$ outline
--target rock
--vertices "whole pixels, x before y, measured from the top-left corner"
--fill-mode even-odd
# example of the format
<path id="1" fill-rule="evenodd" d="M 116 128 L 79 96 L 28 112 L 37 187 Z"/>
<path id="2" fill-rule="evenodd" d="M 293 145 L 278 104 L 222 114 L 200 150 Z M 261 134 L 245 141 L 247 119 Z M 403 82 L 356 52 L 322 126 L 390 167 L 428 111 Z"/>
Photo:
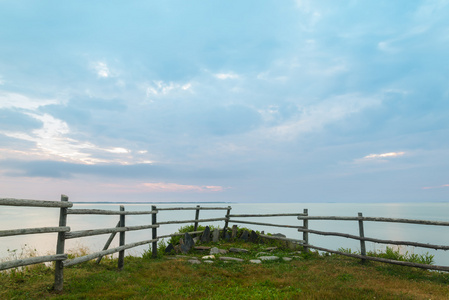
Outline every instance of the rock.
<path id="1" fill-rule="evenodd" d="M 249 232 L 246 230 L 244 230 L 241 235 L 240 238 L 240 240 L 242 240 L 246 242 L 249 240 Z"/>
<path id="2" fill-rule="evenodd" d="M 211 247 L 210 253 L 211 255 L 216 254 L 226 254 L 228 251 L 224 249 L 218 249 L 217 247 L 213 247 L 212 249 Z"/>
<path id="3" fill-rule="evenodd" d="M 244 260 L 239 258 L 229 257 L 221 257 L 218 259 L 225 261 L 232 261 L 243 262 Z"/>
<path id="4" fill-rule="evenodd" d="M 233 225 L 232 230 L 231 239 L 235 239 L 237 234 L 237 225 Z"/>
<path id="5" fill-rule="evenodd" d="M 279 233 L 277 233 L 275 234 L 272 235 L 276 237 L 281 237 L 286 238 L 286 235 Z"/>
<path id="6" fill-rule="evenodd" d="M 188 262 L 192 264 L 201 264 L 201 262 L 199 260 L 195 259 L 189 259 Z"/>
<path id="7" fill-rule="evenodd" d="M 199 241 L 201 239 L 199 238 L 201 237 L 194 237 L 193 240 L 196 245 Z"/>
<path id="8" fill-rule="evenodd" d="M 245 253 L 250 252 L 246 249 L 236 248 L 231 248 L 230 247 L 229 252 L 240 253 Z"/>
<path id="9" fill-rule="evenodd" d="M 261 260 L 257 259 L 253 259 L 249 261 L 251 262 L 250 263 L 260 264 L 261 262 Z"/>
<path id="10" fill-rule="evenodd" d="M 202 235 L 200 241 L 201 239 L 201 242 L 205 243 L 210 242 L 210 230 L 209 226 L 206 226 L 206 227 Z"/>
<path id="11" fill-rule="evenodd" d="M 250 234 L 249 239 L 251 242 L 255 243 L 259 241 L 259 236 L 253 229 Z"/>
<path id="12" fill-rule="evenodd" d="M 189 252 L 194 246 L 194 242 L 190 234 L 186 233 L 185 232 L 184 239 L 184 240 L 182 244 L 180 244 L 181 248 L 181 252 L 185 254 Z"/>
<path id="13" fill-rule="evenodd" d="M 269 248 L 265 248 L 264 251 L 272 251 L 278 249 L 278 247 L 267 247 Z"/>
<path id="14" fill-rule="evenodd" d="M 231 238 L 231 237 L 228 231 L 226 231 L 224 235 L 224 237 L 225 241 L 229 241 Z"/>
<path id="15" fill-rule="evenodd" d="M 277 260 L 280 258 L 277 256 L 260 256 L 259 259 L 265 261 L 273 260 Z"/>
<path id="16" fill-rule="evenodd" d="M 281 258 L 285 261 L 290 261 L 293 259 L 289 257 L 283 257 Z"/>
<path id="17" fill-rule="evenodd" d="M 183 259 L 190 258 L 188 259 L 192 258 L 189 256 L 181 255 L 178 255 L 174 256 L 178 259 L 181 259 L 179 258 Z"/>
<path id="18" fill-rule="evenodd" d="M 217 228 L 215 228 L 212 235 L 212 241 L 216 243 L 217 242 L 219 241 L 219 229 Z"/>
<path id="19" fill-rule="evenodd" d="M 165 249 L 165 253 L 167 254 L 171 253 L 175 251 L 175 249 L 172 243 L 169 243 L 167 247 Z"/>
<path id="20" fill-rule="evenodd" d="M 205 259 L 215 259 L 215 256 L 213 255 L 207 255 L 209 256 L 204 256 L 202 257 L 203 261 Z"/>
<path id="21" fill-rule="evenodd" d="M 208 263 L 211 264 L 215 262 L 211 260 L 204 260 L 203 262 L 206 263 Z"/>
<path id="22" fill-rule="evenodd" d="M 211 249 L 211 247 L 203 246 L 196 246 L 195 245 L 194 250 L 201 251 L 207 251 Z"/>

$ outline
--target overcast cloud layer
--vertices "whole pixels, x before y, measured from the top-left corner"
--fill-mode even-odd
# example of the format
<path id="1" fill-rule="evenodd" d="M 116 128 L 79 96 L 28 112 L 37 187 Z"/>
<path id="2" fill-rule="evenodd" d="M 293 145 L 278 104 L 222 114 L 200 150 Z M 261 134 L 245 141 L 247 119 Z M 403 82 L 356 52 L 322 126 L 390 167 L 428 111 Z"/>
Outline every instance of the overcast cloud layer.
<path id="1" fill-rule="evenodd" d="M 449 193 L 449 1 L 119 1 L 0 1 L 0 197 L 57 200 L 60 194 L 67 194 L 72 201 L 225 201 L 248 202 L 419 202 L 447 201 Z"/>

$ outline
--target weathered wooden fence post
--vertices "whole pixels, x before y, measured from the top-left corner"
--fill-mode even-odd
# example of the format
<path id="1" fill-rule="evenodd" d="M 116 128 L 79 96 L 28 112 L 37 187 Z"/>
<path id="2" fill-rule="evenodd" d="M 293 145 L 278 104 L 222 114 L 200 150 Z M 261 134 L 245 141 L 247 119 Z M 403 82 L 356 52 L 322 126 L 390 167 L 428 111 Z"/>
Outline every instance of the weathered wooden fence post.
<path id="1" fill-rule="evenodd" d="M 59 260 L 55 262 L 55 274 L 54 291 L 63 291 L 63 261 Z M 64 254 L 65 248 L 65 232 L 59 232 L 58 235 L 57 241 L 56 254 Z M 59 223 L 59 227 L 65 227 L 67 222 L 67 208 L 61 206 L 60 210 Z M 68 202 L 68 197 L 65 195 L 61 195 L 61 201 Z"/>
<path id="2" fill-rule="evenodd" d="M 307 246 L 309 243 L 309 236 L 307 231 L 303 231 L 303 237 L 304 243 L 303 250 L 304 252 L 308 252 L 309 248 Z M 308 219 L 305 218 L 303 221 L 303 226 L 305 230 L 308 230 Z M 308 215 L 308 209 L 304 209 L 303 212 L 306 218 Z"/>
<path id="3" fill-rule="evenodd" d="M 359 228 L 360 242 L 361 254 L 362 256 L 366 256 L 366 249 L 364 237 L 365 237 L 364 234 L 363 217 L 362 213 L 359 212 L 358 214 L 359 220 L 358 219 Z M 366 259 L 362 259 L 362 263 L 366 263 Z"/>
<path id="4" fill-rule="evenodd" d="M 156 206 L 152 206 L 151 208 L 153 212 L 152 217 L 152 225 L 157 225 L 157 210 Z M 152 256 L 153 258 L 157 258 L 157 241 L 153 241 L 155 242 L 152 242 Z M 158 228 L 154 227 L 152 229 L 152 238 L 153 240 L 157 239 L 157 229 Z"/>
<path id="5" fill-rule="evenodd" d="M 123 269 L 124 266 L 124 262 L 125 250 L 121 250 L 123 251 L 119 251 L 118 264 L 118 268 L 119 270 Z M 119 246 L 124 246 L 125 244 L 125 231 L 121 231 L 119 235 Z M 125 216 L 124 214 L 120 214 L 120 226 L 118 227 L 125 227 Z M 125 209 L 123 205 L 120 206 L 120 211 L 123 211 L 124 213 Z"/>
<path id="6" fill-rule="evenodd" d="M 197 207 L 196 209 L 195 216 L 195 220 L 194 227 L 193 231 L 197 231 L 198 227 L 198 223 L 197 221 L 199 220 L 200 206 L 200 205 L 195 206 Z"/>
<path id="7" fill-rule="evenodd" d="M 225 217 L 225 222 L 223 230 L 223 239 L 227 238 L 226 237 L 226 233 L 228 228 L 229 221 L 229 217 L 231 209 L 231 206 L 228 206 L 227 211 Z"/>

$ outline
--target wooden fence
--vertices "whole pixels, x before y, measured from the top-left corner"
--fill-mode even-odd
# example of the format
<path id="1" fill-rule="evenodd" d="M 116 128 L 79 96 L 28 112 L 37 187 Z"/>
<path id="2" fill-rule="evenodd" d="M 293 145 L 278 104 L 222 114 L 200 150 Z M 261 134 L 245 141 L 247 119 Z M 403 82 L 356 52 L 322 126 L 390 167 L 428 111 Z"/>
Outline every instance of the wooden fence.
<path id="1" fill-rule="evenodd" d="M 449 226 L 449 222 L 421 220 L 392 218 L 374 217 L 364 217 L 362 213 L 358 213 L 358 216 L 351 217 L 329 216 L 308 216 L 308 209 L 304 209 L 304 216 L 298 216 L 298 220 L 303 220 L 303 226 L 297 230 L 303 233 L 304 245 L 304 249 L 312 248 L 321 251 L 362 259 L 362 262 L 369 260 L 382 262 L 399 265 L 415 267 L 432 270 L 444 271 L 449 272 L 449 266 L 444 266 L 423 264 L 403 261 L 399 261 L 377 257 L 367 256 L 365 241 L 383 244 L 392 245 L 402 245 L 419 247 L 438 250 L 449 250 L 449 246 L 443 245 L 438 245 L 415 242 L 407 241 L 402 241 L 386 240 L 367 237 L 365 236 L 364 227 L 364 222 L 385 222 L 394 223 L 415 224 L 441 226 Z M 360 254 L 356 254 L 333 250 L 320 247 L 309 244 L 309 233 L 326 236 L 334 236 L 348 238 L 360 241 Z M 359 235 L 353 235 L 337 232 L 328 232 L 309 229 L 309 220 L 355 221 L 357 221 L 359 230 Z"/>
<path id="2" fill-rule="evenodd" d="M 117 268 L 122 269 L 124 265 L 125 250 L 147 244 L 151 244 L 153 258 L 157 256 L 157 243 L 160 239 L 185 234 L 176 233 L 158 236 L 157 231 L 163 225 L 189 223 L 194 225 L 191 234 L 198 234 L 203 232 L 198 230 L 198 223 L 224 222 L 223 230 L 224 236 L 230 223 L 246 224 L 270 227 L 276 227 L 296 229 L 302 233 L 302 239 L 261 234 L 260 237 L 290 242 L 302 246 L 304 251 L 312 249 L 359 258 L 363 261 L 370 260 L 402 265 L 442 271 L 449 271 L 449 267 L 398 261 L 376 257 L 366 256 L 365 241 L 385 244 L 413 246 L 434 249 L 449 250 L 449 246 L 428 244 L 416 242 L 384 240 L 366 237 L 364 231 L 364 222 L 389 222 L 444 226 L 449 226 L 449 222 L 442 222 L 419 220 L 365 217 L 360 213 L 355 217 L 319 216 L 309 216 L 307 208 L 301 213 L 244 214 L 230 214 L 232 207 L 177 207 L 159 208 L 152 206 L 150 211 L 126 211 L 123 205 L 118 211 L 94 209 L 73 209 L 73 203 L 69 202 L 67 196 L 61 195 L 61 201 L 47 201 L 12 199 L 0 199 L 0 206 L 14 206 L 60 208 L 59 227 L 50 227 L 4 230 L 0 231 L 0 237 L 45 233 L 58 233 L 55 255 L 41 256 L 4 262 L 0 262 L 0 270 L 4 270 L 28 265 L 55 261 L 55 278 L 54 289 L 60 292 L 63 288 L 63 268 L 91 260 L 96 258 L 98 264 L 103 256 L 119 252 Z M 93 236 L 110 234 L 103 250 L 83 256 L 69 259 L 65 251 L 65 240 Z M 73 231 L 67 225 L 67 215 L 119 215 L 119 220 L 116 227 L 108 228 Z M 356 254 L 338 251 L 309 244 L 309 234 L 343 237 L 360 241 L 360 254 Z M 313 230 L 309 228 L 309 220 L 348 221 L 357 221 L 359 232 L 358 236 L 344 233 Z M 195 219 L 181 220 L 173 220 L 161 222 L 156 221 L 159 213 L 181 211 L 190 210 L 195 212 Z M 243 220 L 247 218 L 263 218 L 266 217 L 295 217 L 303 224 L 291 225 Z M 130 231 L 147 230 L 151 228 L 151 239 L 143 240 L 138 242 L 125 244 L 125 232 Z M 151 224 L 139 226 L 126 226 L 125 217 L 133 215 L 151 215 Z M 201 210 L 226 210 L 225 216 L 218 218 L 199 218 Z M 111 249 L 108 248 L 118 232 L 119 234 L 119 246 Z"/>

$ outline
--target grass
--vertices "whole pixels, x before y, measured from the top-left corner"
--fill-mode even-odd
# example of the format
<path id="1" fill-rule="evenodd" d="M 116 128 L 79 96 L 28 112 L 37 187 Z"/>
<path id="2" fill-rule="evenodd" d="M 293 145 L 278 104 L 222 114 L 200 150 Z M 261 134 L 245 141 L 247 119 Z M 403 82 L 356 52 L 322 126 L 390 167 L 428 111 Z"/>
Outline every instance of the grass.
<path id="1" fill-rule="evenodd" d="M 190 264 L 184 259 L 170 260 L 163 256 L 156 259 L 133 257 L 126 257 L 123 271 L 117 271 L 117 260 L 106 257 L 99 266 L 93 261 L 64 269 L 64 290 L 60 295 L 52 290 L 53 278 L 53 269 L 44 265 L 38 265 L 0 274 L 0 299 L 177 299 L 370 299 L 449 299 L 449 274 L 372 262 L 361 264 L 359 260 L 337 255 L 320 255 L 316 252 L 293 254 L 289 249 L 279 249 L 272 255 L 283 256 L 300 256 L 291 262 L 277 261 L 268 261 L 261 264 L 252 264 L 247 261 L 259 253 L 266 245 L 237 242 L 232 244 L 223 242 L 218 246 L 222 248 L 239 247 L 249 249 L 250 253 L 236 254 L 226 254 L 246 259 L 244 263 L 234 262 L 227 263 L 218 260 L 211 264 L 204 263 L 197 265 Z M 203 254 L 192 254 L 200 259 Z"/>

